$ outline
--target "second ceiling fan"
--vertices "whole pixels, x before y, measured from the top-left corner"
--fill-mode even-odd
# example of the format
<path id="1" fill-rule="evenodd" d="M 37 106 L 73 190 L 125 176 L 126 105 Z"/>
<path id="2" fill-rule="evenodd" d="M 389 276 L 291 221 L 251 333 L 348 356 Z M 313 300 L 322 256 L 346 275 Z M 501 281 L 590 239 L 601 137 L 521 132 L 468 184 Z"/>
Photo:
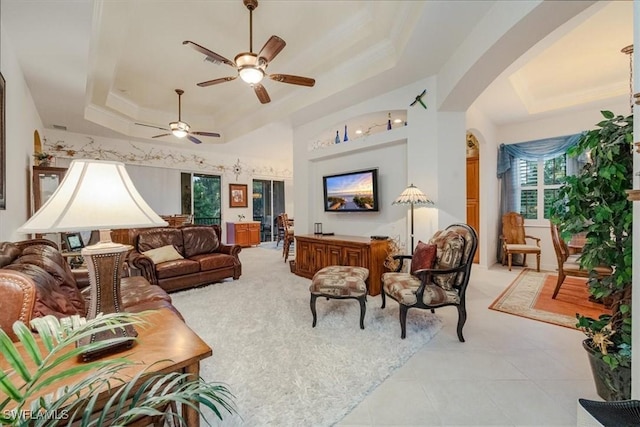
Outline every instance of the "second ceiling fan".
<path id="1" fill-rule="evenodd" d="M 188 45 L 197 51 L 205 55 L 209 61 L 216 63 L 224 63 L 236 69 L 238 74 L 234 76 L 224 77 L 198 83 L 199 87 L 205 87 L 234 80 L 239 76 L 244 81 L 252 86 L 256 95 L 261 103 L 265 104 L 270 102 L 270 98 L 264 86 L 260 83 L 265 76 L 279 82 L 310 87 L 314 86 L 315 80 L 311 78 L 285 74 L 266 74 L 266 69 L 269 64 L 286 45 L 285 41 L 279 37 L 274 35 L 270 37 L 258 54 L 253 52 L 252 31 L 252 12 L 258 5 L 258 0 L 242 0 L 250 13 L 250 18 L 249 52 L 243 52 L 236 55 L 233 62 L 226 58 L 198 44 L 187 40 L 182 43 Z"/>
<path id="2" fill-rule="evenodd" d="M 181 138 L 185 137 L 192 142 L 200 145 L 202 141 L 193 135 L 215 137 L 220 137 L 220 133 L 197 131 L 192 131 L 188 123 L 181 121 L 181 97 L 184 92 L 182 89 L 174 89 L 178 96 L 178 121 L 170 122 L 169 129 L 157 126 L 140 123 L 135 123 L 136 125 L 149 127 L 166 131 L 167 133 L 152 136 L 152 138 L 158 138 L 172 135 Z"/>

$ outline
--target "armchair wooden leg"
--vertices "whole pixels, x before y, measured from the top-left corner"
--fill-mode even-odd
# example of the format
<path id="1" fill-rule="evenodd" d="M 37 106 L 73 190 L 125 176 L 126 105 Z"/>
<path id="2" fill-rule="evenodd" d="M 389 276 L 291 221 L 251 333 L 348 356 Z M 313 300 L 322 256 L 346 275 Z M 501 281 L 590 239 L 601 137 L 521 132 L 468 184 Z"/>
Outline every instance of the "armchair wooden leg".
<path id="1" fill-rule="evenodd" d="M 400 303 L 399 308 L 400 308 L 399 312 L 399 316 L 401 327 L 401 339 L 405 339 L 406 337 L 406 321 L 408 309 L 408 307 Z"/>
<path id="2" fill-rule="evenodd" d="M 381 293 L 382 303 L 381 308 L 384 309 L 386 305 L 386 297 L 385 293 L 384 286 L 383 286 L 380 293 Z"/>
<path id="3" fill-rule="evenodd" d="M 527 267 L 526 259 L 527 255 L 526 253 L 524 254 L 523 255 L 522 266 L 525 267 Z"/>
<path id="4" fill-rule="evenodd" d="M 557 283 L 552 296 L 552 299 L 556 299 L 556 297 L 566 276 L 565 274 L 559 271 L 558 274 L 558 278 Z"/>
<path id="5" fill-rule="evenodd" d="M 510 252 L 508 255 L 508 270 L 511 271 L 512 267 L 512 255 Z"/>
<path id="6" fill-rule="evenodd" d="M 361 310 L 360 317 L 360 329 L 364 329 L 364 319 L 366 311 L 366 303 L 365 299 L 366 297 L 362 296 L 364 297 L 358 298 L 360 305 L 360 312 Z"/>
<path id="7" fill-rule="evenodd" d="M 540 272 L 540 265 L 541 255 L 539 252 L 537 255 L 537 272 Z"/>
<path id="8" fill-rule="evenodd" d="M 313 294 L 311 294 L 310 303 L 310 307 L 312 314 L 313 318 L 312 327 L 316 326 L 317 317 L 316 308 L 316 301 L 317 295 Z"/>
<path id="9" fill-rule="evenodd" d="M 457 306 L 459 317 L 457 327 L 457 334 L 460 342 L 465 342 L 462 332 L 463 327 L 466 322 L 467 315 L 466 311 L 466 307 L 463 305 L 459 305 Z"/>

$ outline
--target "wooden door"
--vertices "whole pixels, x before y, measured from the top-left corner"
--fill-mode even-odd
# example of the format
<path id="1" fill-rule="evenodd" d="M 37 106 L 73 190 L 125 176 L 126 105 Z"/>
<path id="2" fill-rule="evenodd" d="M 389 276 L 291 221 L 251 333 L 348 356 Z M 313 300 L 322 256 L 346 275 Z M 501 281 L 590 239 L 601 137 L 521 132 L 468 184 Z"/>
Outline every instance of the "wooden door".
<path id="1" fill-rule="evenodd" d="M 479 186 L 480 175 L 479 170 L 479 156 L 469 157 L 466 160 L 466 179 L 467 201 L 467 224 L 474 228 L 478 234 L 479 239 L 480 237 L 480 223 L 479 219 L 480 215 L 479 206 Z M 480 251 L 479 247 L 475 254 L 473 262 L 478 264 Z"/>

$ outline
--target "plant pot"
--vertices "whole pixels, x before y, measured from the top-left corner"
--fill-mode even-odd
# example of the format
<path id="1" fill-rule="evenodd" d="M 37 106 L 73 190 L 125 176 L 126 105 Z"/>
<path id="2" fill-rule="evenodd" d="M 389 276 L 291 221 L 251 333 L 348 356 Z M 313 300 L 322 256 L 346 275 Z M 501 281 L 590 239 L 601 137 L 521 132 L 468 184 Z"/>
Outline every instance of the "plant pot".
<path id="1" fill-rule="evenodd" d="M 631 367 L 619 367 L 613 370 L 602 360 L 597 351 L 591 348 L 589 344 L 590 340 L 583 340 L 583 346 L 587 352 L 596 388 L 597 394 L 606 401 L 612 401 L 627 400 L 631 398 Z"/>

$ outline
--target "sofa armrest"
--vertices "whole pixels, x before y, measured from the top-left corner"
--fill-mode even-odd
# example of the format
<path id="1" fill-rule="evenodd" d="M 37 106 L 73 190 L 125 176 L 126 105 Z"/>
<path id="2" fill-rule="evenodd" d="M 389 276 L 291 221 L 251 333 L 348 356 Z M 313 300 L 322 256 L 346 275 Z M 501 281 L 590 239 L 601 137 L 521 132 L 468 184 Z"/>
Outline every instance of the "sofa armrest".
<path id="1" fill-rule="evenodd" d="M 158 285 L 158 281 L 156 273 L 155 265 L 150 258 L 135 250 L 132 250 L 129 254 L 127 259 L 128 263 L 140 271 L 142 275 L 149 283 L 154 285 Z"/>
<path id="2" fill-rule="evenodd" d="M 231 255 L 237 258 L 242 248 L 238 245 L 233 245 L 223 244 L 221 242 L 217 250 L 217 252 L 218 252 L 226 254 Z"/>
<path id="3" fill-rule="evenodd" d="M 0 312 L 0 328 L 5 331 L 12 341 L 17 341 L 17 338 L 13 332 L 12 325 L 19 320 L 28 325 L 31 320 L 36 298 L 36 290 L 33 281 L 26 275 L 17 271 L 5 270 L 0 270 L 0 295 L 2 295 L 3 304 L 3 308 Z"/>

